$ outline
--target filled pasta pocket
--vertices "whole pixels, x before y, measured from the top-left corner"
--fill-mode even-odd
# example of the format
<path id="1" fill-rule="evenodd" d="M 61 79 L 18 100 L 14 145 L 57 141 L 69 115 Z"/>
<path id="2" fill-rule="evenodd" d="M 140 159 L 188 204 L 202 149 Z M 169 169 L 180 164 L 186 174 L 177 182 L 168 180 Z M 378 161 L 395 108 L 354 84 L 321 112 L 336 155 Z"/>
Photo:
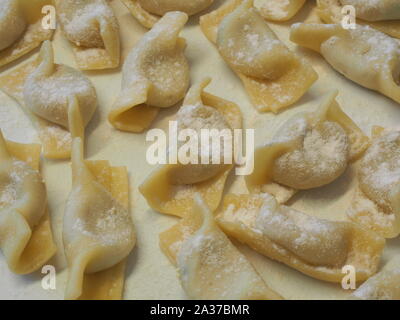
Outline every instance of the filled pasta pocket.
<path id="1" fill-rule="evenodd" d="M 186 41 L 178 36 L 187 20 L 187 14 L 180 12 L 170 12 L 165 15 L 152 29 L 143 36 L 130 52 L 123 66 L 123 75 L 121 91 L 108 117 L 111 124 L 117 129 L 132 132 L 141 132 L 149 127 L 161 109 L 173 106 L 183 98 L 189 86 L 189 65 L 184 53 Z"/>
<path id="2" fill-rule="evenodd" d="M 221 300 L 227 299 L 242 300 L 277 300 L 282 299 L 279 294 L 270 289 L 243 254 L 232 244 L 228 238 L 219 228 L 214 220 L 214 216 L 199 194 L 197 193 L 192 211 L 173 227 L 160 234 L 160 246 L 163 252 L 178 269 L 179 277 L 183 288 L 190 299 L 206 300 L 210 299 Z"/>
<path id="3" fill-rule="evenodd" d="M 215 210 L 220 202 L 227 177 L 233 166 L 232 158 L 225 161 L 225 150 L 235 150 L 233 135 L 233 130 L 242 128 L 242 116 L 240 110 L 236 104 L 212 95 L 203 91 L 211 79 L 207 79 L 191 87 L 176 117 L 177 127 L 177 135 L 184 134 L 189 131 L 197 133 L 189 143 L 194 148 L 188 148 L 194 150 L 191 159 L 197 159 L 184 164 L 178 157 L 176 163 L 163 164 L 156 168 L 138 188 L 146 199 L 150 207 L 162 213 L 174 215 L 182 217 L 192 209 L 194 193 L 200 193 L 211 210 Z M 197 138 L 201 137 L 201 132 L 203 130 L 215 130 L 222 135 L 223 139 L 217 141 L 219 148 L 212 147 L 212 140 L 210 135 L 208 148 L 204 148 Z M 172 148 L 170 152 L 176 151 L 187 144 L 180 142 L 176 148 Z M 214 161 L 212 156 L 217 157 L 218 161 Z M 205 157 L 209 161 L 204 161 Z"/>
<path id="4" fill-rule="evenodd" d="M 33 144 L 29 145 L 6 141 L 0 130 L 0 250 L 3 254 L 10 270 L 18 274 L 27 274 L 35 271 L 44 265 L 56 252 L 56 248 L 53 239 L 47 203 L 47 193 L 43 179 L 39 171 L 40 163 L 40 145 Z"/>
<path id="5" fill-rule="evenodd" d="M 297 190 L 305 190 L 324 186 L 336 180 L 346 169 L 348 164 L 358 159 L 368 146 L 369 140 L 353 121 L 344 113 L 335 99 L 338 92 L 331 92 L 315 112 L 300 113 L 291 118 L 278 129 L 271 142 L 256 148 L 254 155 L 254 169 L 252 173 L 245 177 L 247 186 L 251 192 L 267 192 L 273 194 L 280 203 L 284 203 L 292 197 Z"/>
<path id="6" fill-rule="evenodd" d="M 52 0 L 31 0 L 27 1 L 13 0 L 0 0 L 0 67 L 14 61 L 38 47 L 44 40 L 50 40 L 53 34 L 54 30 L 44 28 L 42 24 L 42 8 L 46 5 L 52 4 Z"/>
<path id="7" fill-rule="evenodd" d="M 252 5 L 252 0 L 241 1 L 237 0 L 230 0 L 216 10 L 200 18 L 200 25 L 204 33 L 210 41 L 214 43 L 223 58 L 241 80 L 254 106 L 260 111 L 271 111 L 276 113 L 298 101 L 318 78 L 317 74 L 305 59 L 289 50 L 277 37 Z"/>
<path id="8" fill-rule="evenodd" d="M 356 281 L 362 281 L 370 277 L 377 271 L 380 259 L 385 243 L 385 239 L 372 232 L 362 228 L 353 223 L 342 221 L 333 221 L 317 218 L 298 211 L 284 205 L 280 205 L 272 195 L 265 194 L 239 195 L 226 195 L 222 208 L 217 213 L 217 221 L 222 230 L 232 237 L 246 244 L 261 254 L 285 264 L 311 277 L 321 280 L 332 282 L 341 282 L 343 278 L 342 267 L 346 265 L 352 265 L 356 271 Z"/>

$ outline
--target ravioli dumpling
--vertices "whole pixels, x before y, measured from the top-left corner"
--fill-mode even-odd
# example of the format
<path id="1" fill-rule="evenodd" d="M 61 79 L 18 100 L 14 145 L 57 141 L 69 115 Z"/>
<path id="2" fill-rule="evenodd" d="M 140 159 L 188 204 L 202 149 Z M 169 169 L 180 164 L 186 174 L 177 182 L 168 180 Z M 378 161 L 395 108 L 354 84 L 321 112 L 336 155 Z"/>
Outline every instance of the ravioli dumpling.
<path id="1" fill-rule="evenodd" d="M 339 25 L 309 24 L 298 24 L 291 27 L 291 40 L 300 45 L 314 50 L 321 53 L 321 54 L 333 68 L 351 80 L 365 87 L 379 92 L 399 103 L 400 103 L 400 45 L 398 41 L 374 29 L 364 26 L 358 26 L 355 30 L 348 29 L 344 29 Z"/>
<path id="2" fill-rule="evenodd" d="M 209 299 L 216 300 L 232 299 L 236 300 L 247 299 L 270 300 L 283 299 L 276 293 L 270 289 L 243 254 L 232 244 L 228 238 L 218 227 L 211 212 L 200 195 L 196 193 L 194 207 L 186 217 L 170 229 L 160 234 L 160 247 L 164 253 L 178 269 L 179 277 L 183 288 L 190 299 L 198 299 L 205 300 Z"/>
<path id="3" fill-rule="evenodd" d="M 363 0 L 317 0 L 317 14 L 324 23 L 341 23 L 344 17 L 342 10 L 343 6 L 348 4 L 354 6 L 357 19 L 356 21 L 358 25 L 364 25 L 372 27 L 395 38 L 400 38 L 400 6 L 397 0 L 378 0 L 371 2 L 367 2 Z"/>
<path id="4" fill-rule="evenodd" d="M 397 256 L 388 262 L 382 270 L 375 275 L 370 278 L 354 291 L 350 297 L 350 299 L 365 300 L 400 300 L 400 260 L 399 256 Z"/>
<path id="5" fill-rule="evenodd" d="M 234 148 L 232 138 L 234 129 L 240 129 L 242 122 L 241 112 L 237 105 L 203 91 L 211 79 L 206 79 L 200 83 L 193 86 L 189 91 L 177 116 L 177 137 L 189 131 L 197 133 L 186 143 L 179 143 L 177 151 L 190 149 L 197 162 L 182 163 L 178 160 L 176 164 L 170 163 L 158 166 L 141 185 L 139 189 L 151 207 L 159 212 L 184 217 L 193 205 L 193 198 L 195 193 L 200 193 L 211 210 L 215 210 L 219 204 L 227 177 L 233 166 L 225 161 L 224 152 L 225 145 L 230 148 Z M 209 148 L 200 148 L 201 144 L 197 139 L 201 134 L 201 129 L 216 129 L 224 139 L 223 143 L 219 140 L 220 145 L 219 149 Z M 215 139 L 210 133 L 210 140 L 213 144 Z M 219 163 L 213 162 L 214 157 L 219 158 Z M 201 160 L 199 159 L 208 159 L 208 164 Z"/>
<path id="6" fill-rule="evenodd" d="M 266 193 L 261 194 L 241 195 L 227 195 L 224 200 L 222 208 L 217 212 L 217 220 L 219 225 L 227 235 L 236 239 L 248 245 L 259 253 L 283 263 L 313 278 L 331 282 L 341 282 L 343 277 L 342 266 L 351 265 L 355 267 L 357 281 L 365 280 L 376 272 L 385 243 L 384 239 L 374 233 L 359 227 L 353 223 L 342 221 L 331 221 L 310 216 L 286 206 L 278 204 L 274 197 Z"/>
<path id="7" fill-rule="evenodd" d="M 358 170 L 358 189 L 355 193 L 352 203 L 347 213 L 349 218 L 366 228 L 371 229 L 387 238 L 394 238 L 400 234 L 400 154 L 399 150 L 400 142 L 400 131 L 386 131 L 376 126 L 373 133 L 374 136 L 370 147 L 368 148 L 360 162 Z"/>
<path id="8" fill-rule="evenodd" d="M 54 255 L 56 249 L 53 239 L 47 207 L 47 199 L 46 188 L 39 170 L 40 162 L 40 145 L 30 145 L 17 143 L 5 140 L 0 129 L 0 248 L 11 271 L 20 274 L 27 274 L 35 271 L 43 265 Z"/>
<path id="9" fill-rule="evenodd" d="M 27 1 L 13 0 L 0 0 L 0 67 L 17 59 L 38 47 L 43 41 L 51 39 L 54 30 L 42 28 L 42 19 L 41 11 L 43 6 L 51 4 L 51 0 L 31 0 Z"/>
<path id="10" fill-rule="evenodd" d="M 135 245 L 136 237 L 133 223 L 129 211 L 129 188 L 127 172 L 125 167 L 111 167 L 107 161 L 84 161 L 83 141 L 79 135 L 83 130 L 81 116 L 79 110 L 76 106 L 70 109 L 70 120 L 74 139 L 72 153 L 72 188 L 66 204 L 63 226 L 63 241 L 69 269 L 69 276 L 65 295 L 66 299 L 93 299 L 98 300 L 121 299 L 124 280 L 125 260 Z"/>
<path id="11" fill-rule="evenodd" d="M 44 41 L 40 53 L 37 59 L 17 67 L 0 78 L 0 87 L 9 95 L 15 98 L 26 112 L 36 127 L 43 145 L 44 157 L 54 159 L 64 159 L 70 157 L 71 149 L 71 136 L 68 123 L 68 112 L 70 104 L 77 103 L 82 114 L 84 126 L 90 121 L 97 107 L 97 97 L 95 89 L 89 79 L 81 72 L 65 65 L 55 64 L 52 46 L 49 41 Z"/>
<path id="12" fill-rule="evenodd" d="M 214 0 L 143 0 L 121 0 L 130 11 L 133 16 L 146 28 L 152 28 L 159 20 L 163 16 L 167 13 L 173 11 L 178 11 L 183 12 L 190 16 L 202 11 L 208 7 L 212 4 Z"/>
<path id="13" fill-rule="evenodd" d="M 109 121 L 117 129 L 133 132 L 140 132 L 149 127 L 161 108 L 171 107 L 184 98 L 186 92 L 189 86 L 190 79 L 188 62 L 184 54 L 187 42 L 178 36 L 188 18 L 186 14 L 181 12 L 169 12 L 147 33 L 142 37 L 129 54 L 123 66 L 123 72 L 122 89 L 109 115 Z"/>
<path id="14" fill-rule="evenodd" d="M 58 18 L 61 27 L 65 36 L 72 44 L 77 64 L 80 69 L 85 70 L 106 69 L 118 67 L 120 62 L 120 49 L 119 26 L 118 22 L 112 9 L 106 0 L 55 0 Z"/>
<path id="15" fill-rule="evenodd" d="M 302 8 L 306 1 L 307 0 L 289 0 L 285 1 L 279 0 L 254 0 L 254 6 L 260 13 L 265 19 L 275 21 L 285 21 L 289 20 Z"/>
<path id="16" fill-rule="evenodd" d="M 305 190 L 320 187 L 334 181 L 346 170 L 348 163 L 358 159 L 367 147 L 369 140 L 351 119 L 344 113 L 335 99 L 337 91 L 328 95 L 316 111 L 297 114 L 287 121 L 277 132 L 272 141 L 256 149 L 254 155 L 254 169 L 252 173 L 245 177 L 248 188 L 253 191 L 259 191 L 271 193 L 282 203 L 286 202 L 297 190 Z"/>
<path id="17" fill-rule="evenodd" d="M 235 0 L 230 0 L 217 10 L 201 17 L 200 24 L 203 31 L 210 41 L 215 43 L 221 55 L 227 63 L 241 79 L 252 102 L 259 111 L 271 111 L 276 113 L 282 109 L 291 105 L 298 101 L 318 78 L 317 74 L 306 60 L 291 51 L 281 42 L 252 5 L 252 0 L 241 1 Z"/>

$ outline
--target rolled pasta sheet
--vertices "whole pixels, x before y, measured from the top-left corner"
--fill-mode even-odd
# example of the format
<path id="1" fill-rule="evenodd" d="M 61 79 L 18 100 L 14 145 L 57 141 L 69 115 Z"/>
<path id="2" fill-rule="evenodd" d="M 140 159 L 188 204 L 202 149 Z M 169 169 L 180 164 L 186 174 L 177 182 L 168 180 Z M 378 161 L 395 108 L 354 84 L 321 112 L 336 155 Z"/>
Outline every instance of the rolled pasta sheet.
<path id="1" fill-rule="evenodd" d="M 272 141 L 256 148 L 254 155 L 254 169 L 252 173 L 245 177 L 248 188 L 253 192 L 267 192 L 273 194 L 280 203 L 284 203 L 292 197 L 297 190 L 305 190 L 320 187 L 330 183 L 337 179 L 346 169 L 348 164 L 358 159 L 369 145 L 369 140 L 360 129 L 343 111 L 335 99 L 339 92 L 335 91 L 326 96 L 316 111 L 296 114 L 280 127 L 273 137 Z"/>
<path id="2" fill-rule="evenodd" d="M 183 12 L 190 16 L 200 12 L 207 8 L 212 4 L 214 0 L 193 0 L 189 1 L 185 0 L 122 0 L 122 1 L 132 14 L 144 27 L 148 28 L 152 28 L 163 16 L 169 12 L 174 11 L 178 11 Z"/>
<path id="3" fill-rule="evenodd" d="M 42 27 L 42 8 L 46 5 L 52 4 L 52 0 L 31 0 L 27 1 L 13 0 L 0 0 L 0 67 L 14 61 L 38 47 L 43 41 L 51 39 L 54 30 Z"/>
<path id="4" fill-rule="evenodd" d="M 254 106 L 260 111 L 271 111 L 276 113 L 298 101 L 318 78 L 317 74 L 305 59 L 292 52 L 281 42 L 252 5 L 253 1 L 230 0 L 216 10 L 201 17 L 200 25 L 207 38 L 216 45 L 221 55 L 227 63 L 240 78 Z"/>
<path id="5" fill-rule="evenodd" d="M 233 129 L 240 129 L 242 124 L 242 117 L 239 107 L 235 104 L 205 92 L 204 89 L 211 80 L 206 79 L 190 88 L 181 108 L 177 114 L 177 139 L 184 141 L 181 135 L 185 135 L 188 131 L 197 133 L 192 135 L 188 143 L 180 143 L 175 149 L 170 146 L 171 150 L 179 153 L 190 150 L 192 156 L 187 163 L 181 163 L 179 156 L 175 163 L 169 162 L 158 167 L 149 175 L 139 188 L 140 191 L 146 199 L 151 208 L 165 214 L 169 214 L 182 217 L 192 210 L 194 195 L 199 192 L 211 210 L 215 210 L 220 203 L 226 180 L 233 166 L 233 158 L 225 159 L 225 150 L 232 155 L 235 149 L 233 138 Z M 201 129 L 208 129 L 210 134 L 208 147 L 201 148 L 203 144 L 198 139 L 201 135 Z M 221 139 L 217 141 L 219 148 L 214 148 L 213 144 L 216 138 Z M 217 130 L 217 135 L 213 138 L 211 130 Z M 219 160 L 214 162 L 215 157 Z"/>
<path id="6" fill-rule="evenodd" d="M 0 248 L 11 271 L 20 274 L 27 274 L 35 271 L 47 262 L 56 252 L 56 248 L 53 239 L 47 205 L 47 196 L 45 184 L 39 171 L 40 161 L 40 145 L 33 144 L 29 145 L 6 141 L 0 130 Z"/>
<path id="7" fill-rule="evenodd" d="M 200 195 L 195 195 L 195 204 L 190 214 L 183 218 L 180 222 L 170 229 L 160 234 L 160 245 L 162 250 L 177 268 L 182 286 L 190 299 L 206 300 L 211 299 L 222 300 L 226 299 L 243 300 L 257 299 L 262 300 L 282 299 L 279 294 L 270 289 L 243 254 L 232 244 L 228 238 L 218 227 L 210 210 L 202 199 Z"/>
<path id="8" fill-rule="evenodd" d="M 219 225 L 226 234 L 246 244 L 258 252 L 268 257 L 283 263 L 307 275 L 320 280 L 332 282 L 341 282 L 343 278 L 342 268 L 346 265 L 352 265 L 356 271 L 356 280 L 361 281 L 367 279 L 377 271 L 380 259 L 385 243 L 384 239 L 374 233 L 360 227 L 353 223 L 342 221 L 333 221 L 317 218 L 279 204 L 274 197 L 266 193 L 261 194 L 239 195 L 230 194 L 225 197 L 223 206 L 217 213 L 217 220 Z"/>
<path id="9" fill-rule="evenodd" d="M 183 99 L 189 86 L 190 79 L 188 62 L 184 54 L 187 42 L 178 36 L 187 21 L 187 14 L 180 12 L 169 12 L 148 32 L 142 37 L 129 54 L 123 66 L 123 75 L 121 91 L 108 118 L 111 124 L 117 129 L 132 132 L 141 132 L 149 127 L 161 108 L 171 107 Z"/>
<path id="10" fill-rule="evenodd" d="M 120 47 L 119 24 L 112 9 L 106 0 L 55 0 L 58 19 L 65 36 L 70 42 L 72 46 L 78 67 L 83 70 L 94 70 L 115 68 L 119 66 L 120 62 Z"/>

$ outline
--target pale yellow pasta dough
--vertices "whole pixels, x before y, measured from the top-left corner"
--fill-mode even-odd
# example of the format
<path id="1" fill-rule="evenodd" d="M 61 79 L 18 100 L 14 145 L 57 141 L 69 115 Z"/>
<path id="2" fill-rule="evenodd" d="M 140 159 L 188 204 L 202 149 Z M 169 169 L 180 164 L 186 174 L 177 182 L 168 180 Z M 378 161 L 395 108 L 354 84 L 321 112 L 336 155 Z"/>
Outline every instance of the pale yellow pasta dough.
<path id="1" fill-rule="evenodd" d="M 41 12 L 43 6 L 51 4 L 53 0 L 31 0 L 27 1 L 13 0 L 0 0 L 0 67 L 13 61 L 28 53 L 38 47 L 43 41 L 51 39 L 54 30 L 43 28 L 41 19 L 45 16 Z"/>
<path id="2" fill-rule="evenodd" d="M 265 19 L 275 21 L 285 21 L 289 20 L 302 8 L 306 1 L 307 0 L 254 0 L 254 6 L 260 13 Z"/>
<path id="3" fill-rule="evenodd" d="M 158 113 L 160 108 L 165 108 L 173 106 L 183 98 L 189 86 L 189 66 L 184 53 L 186 41 L 178 36 L 188 18 L 186 14 L 181 12 L 169 12 L 147 33 L 142 37 L 129 54 L 123 66 L 123 78 L 121 91 L 109 115 L 109 121 L 116 129 L 133 132 L 140 132 L 148 128 Z"/>
<path id="4" fill-rule="evenodd" d="M 339 0 L 344 5 L 352 5 L 356 10 L 356 15 L 362 19 L 369 21 L 399 20 L 400 20 L 400 4 L 398 0 L 372 0 L 368 1 L 362 0 Z"/>
<path id="5" fill-rule="evenodd" d="M 326 23 L 342 23 L 344 16 L 342 12 L 343 5 L 347 2 L 357 2 L 356 10 L 357 24 L 370 26 L 395 38 L 400 38 L 400 19 L 396 17 L 396 20 L 377 21 L 377 19 L 382 19 L 382 14 L 377 14 L 377 12 L 371 11 L 365 4 L 363 0 L 317 0 L 317 15 Z M 399 9 L 397 0 L 392 0 L 397 3 L 397 10 L 389 9 L 385 14 L 389 16 L 395 16 L 399 17 Z M 382 5 L 386 1 L 381 1 Z M 364 15 L 365 19 L 360 15 Z M 371 19 L 370 22 L 366 20 Z M 378 4 L 379 0 L 375 3 Z"/>
<path id="6" fill-rule="evenodd" d="M 212 4 L 214 0 L 189 0 L 191 1 L 183 0 L 122 0 L 122 1 L 132 14 L 143 26 L 147 28 L 152 28 L 156 22 L 157 23 L 159 19 L 167 13 L 173 11 L 178 11 L 186 13 L 188 15 L 193 15 L 199 12 L 204 10 Z"/>
<path id="7" fill-rule="evenodd" d="M 182 286 L 190 299 L 236 299 L 281 299 L 281 297 L 271 289 L 267 285 L 257 273 L 245 256 L 239 252 L 226 236 L 218 227 L 211 212 L 200 195 L 196 193 L 194 208 L 180 222 L 170 229 L 160 234 L 160 246 L 162 250 L 177 268 Z"/>
<path id="8" fill-rule="evenodd" d="M 142 184 L 139 189 L 151 207 L 159 212 L 183 217 L 193 207 L 193 197 L 195 193 L 200 193 L 211 210 L 215 210 L 220 202 L 226 179 L 233 165 L 225 162 L 220 158 L 220 164 L 213 163 L 209 164 L 195 164 L 191 163 L 183 164 L 179 162 L 175 164 L 171 163 L 158 166 Z M 197 132 L 202 128 L 225 130 L 240 129 L 242 122 L 241 113 L 237 105 L 203 91 L 211 79 L 207 79 L 193 86 L 189 91 L 177 116 L 178 128 L 182 129 L 191 129 Z M 202 157 L 209 158 L 214 150 L 210 147 Z"/>
<path id="9" fill-rule="evenodd" d="M 83 70 L 107 69 L 118 67 L 120 62 L 120 48 L 119 27 L 118 22 L 111 7 L 106 0 L 55 0 L 58 19 L 64 34 L 71 43 L 75 56 L 78 67 Z"/>
<path id="10" fill-rule="evenodd" d="M 200 25 L 207 38 L 215 44 L 223 58 L 241 79 L 252 102 L 259 111 L 271 111 L 275 113 L 293 104 L 301 98 L 313 83 L 317 80 L 318 76 L 309 63 L 298 55 L 292 52 L 280 41 L 262 18 L 252 6 L 253 0 L 240 1 L 236 0 L 230 0 L 216 10 L 200 18 Z"/>
<path id="11" fill-rule="evenodd" d="M 286 202 L 297 190 L 304 190 L 319 187 L 330 183 L 336 179 L 346 170 L 348 163 L 354 161 L 359 158 L 368 146 L 369 140 L 351 119 L 343 112 L 335 99 L 337 92 L 333 92 L 326 97 L 316 112 L 302 113 L 295 115 L 282 125 L 273 138 L 271 142 L 256 148 L 254 155 L 254 169 L 252 173 L 245 177 L 248 188 L 252 191 L 261 191 L 271 193 L 282 203 Z"/>
<path id="12" fill-rule="evenodd" d="M 88 123 L 92 117 L 97 106 L 97 99 L 95 90 L 89 79 L 81 72 L 65 65 L 55 64 L 52 46 L 49 41 L 44 41 L 41 51 L 37 59 L 17 67 L 0 78 L 0 87 L 9 95 L 15 98 L 31 119 L 38 131 L 42 144 L 45 158 L 60 159 L 70 158 L 71 149 L 71 136 L 68 126 L 68 108 L 71 103 L 77 103 L 82 113 L 84 125 Z"/>
<path id="13" fill-rule="evenodd" d="M 107 161 L 85 161 L 83 153 L 83 143 L 80 135 L 83 130 L 83 123 L 78 106 L 74 105 L 70 107 L 69 116 L 70 125 L 73 137 L 72 168 L 73 185 L 66 204 L 63 227 L 63 241 L 69 269 L 69 276 L 65 295 L 66 299 L 121 299 L 124 279 L 125 260 L 135 245 L 136 237 L 133 223 L 129 211 L 128 198 L 129 192 L 127 172 L 125 167 L 111 167 Z"/>
<path id="14" fill-rule="evenodd" d="M 348 215 L 350 218 L 364 227 L 371 229 L 385 237 L 390 238 L 397 237 L 400 233 L 400 154 L 399 150 L 400 140 L 400 131 L 387 131 L 381 130 L 377 131 L 375 130 L 374 139 L 362 158 L 359 166 L 358 175 L 359 186 L 354 195 L 352 203 L 348 211 Z"/>
<path id="15" fill-rule="evenodd" d="M 56 248 L 53 239 L 47 207 L 47 198 L 45 185 L 39 172 L 40 160 L 40 145 L 29 145 L 6 141 L 0 130 L 0 248 L 11 271 L 20 274 L 27 274 L 35 271 L 47 262 L 56 252 Z"/>
<path id="16" fill-rule="evenodd" d="M 292 26 L 291 35 L 291 40 L 300 45 L 317 51 L 322 55 L 333 68 L 349 79 L 369 89 L 375 90 L 400 103 L 400 44 L 394 39 L 372 28 L 365 26 L 359 26 L 355 29 L 344 29 L 339 25 L 332 24 L 328 25 L 320 24 L 297 24 Z"/>
<path id="17" fill-rule="evenodd" d="M 23 16 L 23 13 L 19 5 L 19 0 L 0 0 L 0 51 L 8 47 L 18 40 L 25 30 L 26 26 L 26 22 Z"/>
<path id="18" fill-rule="evenodd" d="M 309 276 L 322 280 L 332 282 L 341 282 L 343 278 L 342 267 L 346 265 L 352 265 L 356 269 L 356 281 L 365 280 L 376 272 L 385 243 L 384 239 L 374 233 L 361 228 L 353 223 L 341 221 L 331 221 L 313 217 L 278 203 L 275 198 L 267 193 L 262 194 L 242 195 L 229 194 L 225 197 L 222 209 L 218 211 L 217 220 L 221 228 L 230 236 L 248 245 L 259 253 L 283 263 Z"/>
<path id="19" fill-rule="evenodd" d="M 349 299 L 370 300 L 400 300 L 400 256 L 396 256 L 386 264 L 382 270 L 375 275 L 370 278 L 354 291 Z"/>

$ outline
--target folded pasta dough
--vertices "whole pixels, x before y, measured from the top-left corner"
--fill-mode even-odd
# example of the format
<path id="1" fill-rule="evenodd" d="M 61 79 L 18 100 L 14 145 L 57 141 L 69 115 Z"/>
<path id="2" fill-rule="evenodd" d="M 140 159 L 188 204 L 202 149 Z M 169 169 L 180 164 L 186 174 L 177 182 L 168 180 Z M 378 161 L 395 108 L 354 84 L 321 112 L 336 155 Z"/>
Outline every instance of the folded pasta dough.
<path id="1" fill-rule="evenodd" d="M 129 188 L 127 171 L 125 167 L 111 167 L 107 161 L 85 161 L 83 153 L 83 142 L 80 136 L 83 130 L 81 114 L 76 104 L 70 104 L 69 115 L 73 136 L 72 165 L 72 189 L 67 201 L 64 215 L 63 234 L 64 248 L 69 268 L 69 276 L 65 295 L 66 299 L 105 300 L 121 299 L 123 289 L 126 258 L 134 247 L 136 239 L 133 223 L 129 211 Z"/>
<path id="2" fill-rule="evenodd" d="M 122 89 L 109 116 L 110 123 L 117 129 L 133 132 L 140 132 L 149 127 L 161 108 L 165 108 L 173 106 L 183 98 L 188 88 L 190 79 L 188 62 L 184 54 L 187 42 L 178 36 L 188 18 L 186 14 L 181 12 L 169 12 L 147 33 L 142 37 L 132 50 L 124 63 L 123 72 Z"/>
<path id="3" fill-rule="evenodd" d="M 215 153 L 213 147 L 206 150 L 200 150 L 196 157 L 208 158 L 210 164 L 205 164 L 199 159 L 197 164 L 190 163 L 186 164 L 179 162 L 161 165 L 154 170 L 138 188 L 146 199 L 151 208 L 165 214 L 169 214 L 182 217 L 192 209 L 194 193 L 200 193 L 210 210 L 215 210 L 219 205 L 226 180 L 233 166 L 221 160 L 225 145 L 220 148 L 219 159 L 221 164 L 217 164 L 209 159 Z M 193 86 L 189 91 L 177 116 L 178 134 L 188 129 L 194 130 L 199 138 L 201 129 L 217 130 L 221 133 L 226 132 L 231 133 L 235 129 L 241 128 L 242 118 L 240 110 L 236 104 L 212 95 L 203 91 L 211 79 L 206 79 L 200 83 Z M 228 144 L 233 142 L 227 138 Z"/>
<path id="4" fill-rule="evenodd" d="M 333 68 L 349 79 L 365 87 L 379 92 L 399 103 L 400 103 L 400 45 L 398 41 L 372 28 L 365 26 L 359 26 L 355 29 L 343 29 L 341 25 L 307 24 L 297 24 L 292 26 L 291 35 L 291 40 L 300 45 L 314 50 L 320 53 Z"/>
<path id="5" fill-rule="evenodd" d="M 47 206 L 47 197 L 45 185 L 39 172 L 40 162 L 40 145 L 32 144 L 21 144 L 5 140 L 0 129 L 0 248 L 11 271 L 20 274 L 27 274 L 35 271 L 47 262 L 57 252 L 53 240 L 50 221 Z"/>
<path id="6" fill-rule="evenodd" d="M 277 21 L 285 21 L 289 20 L 302 8 L 306 1 L 307 0 L 290 0 L 286 1 L 274 0 L 254 0 L 254 7 L 260 12 L 261 16 L 268 20 Z"/>
<path id="7" fill-rule="evenodd" d="M 201 17 L 200 24 L 203 31 L 210 41 L 215 43 L 222 57 L 240 78 L 252 102 L 259 111 L 271 111 L 275 113 L 293 104 L 301 98 L 309 88 L 318 78 L 317 74 L 306 60 L 292 52 L 280 41 L 262 18 L 252 6 L 252 0 L 230 0 L 218 9 Z"/>
<path id="8" fill-rule="evenodd" d="M 392 238 L 397 237 L 400 233 L 400 154 L 399 150 L 400 142 L 400 131 L 386 131 L 376 126 L 373 131 L 373 139 L 370 147 L 368 148 L 360 162 L 358 170 L 358 180 L 359 184 L 347 213 L 349 218 L 366 228 L 369 228 L 387 238 Z"/>
<path id="9" fill-rule="evenodd" d="M 351 119 L 344 113 L 335 99 L 337 91 L 328 95 L 315 112 L 300 113 L 295 115 L 282 125 L 273 138 L 271 142 L 255 149 L 254 157 L 254 169 L 252 173 L 245 177 L 249 190 L 257 192 L 261 191 L 273 194 L 281 204 L 285 202 L 298 190 L 304 190 L 319 187 L 330 183 L 339 177 L 346 169 L 349 163 L 359 158 L 368 146 L 369 140 Z"/>
<path id="10" fill-rule="evenodd" d="M 245 243 L 258 252 L 268 257 L 283 263 L 313 278 L 331 282 L 341 282 L 343 278 L 342 267 L 346 265 L 352 265 L 356 269 L 356 281 L 365 280 L 376 272 L 385 243 L 384 239 L 374 233 L 360 227 L 353 223 L 342 221 L 331 221 L 310 216 L 286 206 L 278 204 L 275 198 L 266 193 L 261 194 L 241 195 L 230 194 L 225 197 L 222 208 L 217 213 L 217 220 L 219 225 L 227 235 Z"/>
<path id="11" fill-rule="evenodd" d="M 71 153 L 71 136 L 68 126 L 68 110 L 69 100 L 76 98 L 83 117 L 84 125 L 88 123 L 92 117 L 97 107 L 97 98 L 95 89 L 90 81 L 84 74 L 77 70 L 65 65 L 55 64 L 54 61 L 52 45 L 49 41 L 45 41 L 42 46 L 38 59 L 19 66 L 0 78 L 0 87 L 9 95 L 16 99 L 35 125 L 42 143 L 45 158 L 58 159 L 62 159 L 69 158 Z"/>
<path id="12" fill-rule="evenodd" d="M 193 15 L 204 10 L 212 4 L 214 0 L 193 0 L 189 1 L 185 0 L 122 0 L 122 1 L 132 14 L 143 26 L 147 28 L 151 28 L 167 13 L 173 11 L 178 11 L 186 13 L 188 15 Z"/>
<path id="13" fill-rule="evenodd" d="M 359 288 L 352 293 L 350 299 L 371 300 L 400 300 L 400 261 L 399 256 L 397 256 L 389 261 L 382 270 L 362 284 Z"/>
<path id="14" fill-rule="evenodd" d="M 218 227 L 211 212 L 200 195 L 195 194 L 195 204 L 191 212 L 172 228 L 160 234 L 160 246 L 163 252 L 177 268 L 182 286 L 190 299 L 199 299 L 203 300 L 210 299 L 217 300 L 228 299 L 241 300 L 260 299 L 258 300 L 282 299 L 277 293 L 270 289 L 243 254 L 233 245 L 227 237 Z"/>
<path id="15" fill-rule="evenodd" d="M 13 0 L 0 0 L 0 67 L 14 61 L 38 47 L 43 41 L 51 39 L 54 30 L 43 28 L 41 11 L 43 6 L 51 4 L 53 0 L 31 0 L 27 1 Z"/>
<path id="16" fill-rule="evenodd" d="M 120 47 L 119 26 L 118 21 L 112 9 L 106 0 L 55 0 L 58 19 L 65 36 L 70 42 L 72 46 L 77 64 L 79 69 L 86 70 L 94 70 L 115 68 L 119 66 L 120 62 Z"/>
<path id="17" fill-rule="evenodd" d="M 369 26 L 389 35 L 396 38 L 400 38 L 400 24 L 399 5 L 396 0 L 388 0 L 387 5 L 385 0 L 381 1 L 374 1 L 374 3 L 366 4 L 365 1 L 355 0 L 317 0 L 317 15 L 326 23 L 341 23 L 343 20 L 342 7 L 348 3 L 352 5 L 358 4 L 355 7 L 356 10 L 357 24 Z M 371 5 L 387 6 L 387 10 L 383 11 L 379 14 L 377 10 L 371 10 Z M 388 19 L 388 17 L 398 17 L 394 20 Z M 389 4 L 389 2 L 397 2 L 397 4 Z M 384 18 L 385 14 L 387 18 Z"/>

